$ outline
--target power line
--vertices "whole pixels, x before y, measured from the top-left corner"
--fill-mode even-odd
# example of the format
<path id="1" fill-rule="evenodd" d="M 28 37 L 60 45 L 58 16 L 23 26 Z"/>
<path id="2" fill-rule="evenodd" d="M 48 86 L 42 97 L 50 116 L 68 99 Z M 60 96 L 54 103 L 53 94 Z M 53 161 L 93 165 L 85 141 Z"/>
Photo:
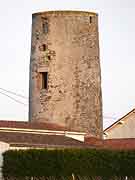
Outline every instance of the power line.
<path id="1" fill-rule="evenodd" d="M 29 99 L 27 97 L 22 95 L 23 94 L 19 94 L 9 90 L 3 89 L 5 88 L 0 88 L 2 90 L 6 92 L 20 97 L 25 99 Z M 24 105 L 26 106 L 28 105 L 24 103 L 6 94 L 7 93 L 0 92 L 0 94 L 2 94 L 8 97 L 16 102 Z M 112 119 L 116 120 L 117 118 L 116 117 L 108 116 L 106 116 L 106 115 L 102 117 L 105 119 Z"/>
<path id="2" fill-rule="evenodd" d="M 20 97 L 25 99 L 29 99 L 27 97 L 22 95 L 9 90 L 3 89 L 5 88 L 0 88 L 2 90 L 6 92 Z"/>
<path id="3" fill-rule="evenodd" d="M 0 92 L 0 94 L 1 94 L 8 97 L 9 98 L 16 102 L 24 105 L 26 106 L 28 105 L 24 103 L 8 95 L 2 92 Z"/>

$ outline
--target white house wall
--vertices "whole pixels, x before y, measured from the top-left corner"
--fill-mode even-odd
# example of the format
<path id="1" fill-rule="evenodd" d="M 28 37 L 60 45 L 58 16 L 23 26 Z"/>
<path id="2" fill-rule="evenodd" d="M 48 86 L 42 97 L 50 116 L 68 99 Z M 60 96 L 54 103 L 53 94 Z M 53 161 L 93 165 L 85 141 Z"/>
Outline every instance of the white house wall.
<path id="1" fill-rule="evenodd" d="M 9 149 L 9 144 L 2 142 L 0 142 L 0 180 L 2 180 L 2 168 L 3 162 L 3 158 L 2 154 Z"/>
<path id="2" fill-rule="evenodd" d="M 115 125 L 111 127 L 111 128 L 104 132 L 104 138 L 107 139 L 122 138 L 135 138 L 135 114 L 133 111 L 132 113 L 122 119 L 118 122 L 119 123 Z"/>

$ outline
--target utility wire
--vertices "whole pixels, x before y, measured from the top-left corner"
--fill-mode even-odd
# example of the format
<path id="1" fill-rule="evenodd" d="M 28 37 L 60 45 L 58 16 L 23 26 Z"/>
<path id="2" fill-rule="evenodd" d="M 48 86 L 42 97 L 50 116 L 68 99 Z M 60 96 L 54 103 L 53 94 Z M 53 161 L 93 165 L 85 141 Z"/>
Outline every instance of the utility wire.
<path id="1" fill-rule="evenodd" d="M 0 92 L 0 94 L 1 94 L 8 97 L 9 98 L 16 102 L 24 105 L 26 106 L 28 105 L 24 103 L 6 94 L 7 93 Z"/>
<path id="2" fill-rule="evenodd" d="M 0 88 L 2 90 L 6 92 L 14 95 L 25 99 L 29 99 L 27 97 L 22 95 L 9 90 L 3 89 L 5 88 Z M 24 105 L 26 106 L 28 105 L 24 103 L 6 94 L 7 93 L 0 92 L 2 94 L 8 97 L 16 102 Z M 118 118 L 110 116 L 103 116 L 103 118 L 108 119 L 114 119 L 114 120 Z"/>
<path id="3" fill-rule="evenodd" d="M 20 97 L 25 99 L 29 99 L 27 97 L 20 94 L 16 93 L 12 91 L 7 90 L 3 88 L 0 88 L 2 90 L 6 92 Z"/>

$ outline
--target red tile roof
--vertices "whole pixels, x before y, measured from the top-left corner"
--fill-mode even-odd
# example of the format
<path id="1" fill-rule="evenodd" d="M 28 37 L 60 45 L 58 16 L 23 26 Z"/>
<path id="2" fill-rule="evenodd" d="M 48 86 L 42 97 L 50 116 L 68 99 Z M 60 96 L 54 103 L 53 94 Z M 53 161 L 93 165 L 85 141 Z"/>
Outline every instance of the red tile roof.
<path id="1" fill-rule="evenodd" d="M 104 148 L 114 149 L 127 150 L 133 150 L 134 149 L 135 151 L 135 138 L 131 138 L 127 139 L 108 139 L 104 140 L 103 147 L 104 145 Z"/>
<path id="2" fill-rule="evenodd" d="M 79 132 L 81 132 L 76 129 L 72 128 L 68 129 L 67 127 L 54 123 L 46 122 L 45 123 L 41 122 L 35 122 L 19 121 L 14 121 L 0 120 L 0 128 L 4 127 L 5 128 L 15 128 L 30 129 L 46 130 L 59 131 L 66 131 Z"/>
<path id="3" fill-rule="evenodd" d="M 83 142 L 76 140 L 72 138 L 67 137 L 63 135 L 55 135 L 41 134 L 29 133 L 11 132 L 4 132 L 0 131 L 0 141 L 2 141 L 10 144 L 10 146 L 15 146 L 15 147 L 19 146 L 32 147 L 86 147 L 86 144 Z"/>
<path id="4" fill-rule="evenodd" d="M 40 123 L 35 122 L 31 122 L 19 121 L 12 121 L 0 120 L 0 129 L 1 127 L 8 128 L 18 128 L 29 129 L 33 129 L 48 130 L 61 131 L 65 131 L 66 129 L 66 127 L 58 125 L 59 124 L 51 123 L 42 123 L 38 122 Z"/>
<path id="5" fill-rule="evenodd" d="M 134 149 L 135 151 L 135 138 L 121 139 L 105 139 L 107 140 L 98 139 L 94 137 L 87 137 L 89 136 L 85 137 L 85 143 L 88 145 L 92 145 L 96 147 L 97 148 L 115 149 L 120 150 L 128 150 L 132 149 L 132 150 Z"/>

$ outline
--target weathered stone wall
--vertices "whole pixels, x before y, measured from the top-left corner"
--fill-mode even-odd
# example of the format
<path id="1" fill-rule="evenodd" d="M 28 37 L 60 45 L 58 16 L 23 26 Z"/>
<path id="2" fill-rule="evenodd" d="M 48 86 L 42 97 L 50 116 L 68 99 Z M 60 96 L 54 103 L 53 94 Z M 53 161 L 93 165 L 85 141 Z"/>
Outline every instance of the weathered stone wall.
<path id="1" fill-rule="evenodd" d="M 71 127 L 81 131 L 88 132 L 94 136 L 101 137 L 102 133 L 102 108 L 100 66 L 99 51 L 98 28 L 98 18 L 97 14 L 89 12 L 63 11 L 53 11 L 47 12 L 33 14 L 32 19 L 32 40 L 31 51 L 30 74 L 30 96 L 29 121 L 45 121 L 54 122 L 66 126 L 69 130 Z M 42 89 L 42 72 L 48 72 L 48 85 L 47 89 Z"/>

